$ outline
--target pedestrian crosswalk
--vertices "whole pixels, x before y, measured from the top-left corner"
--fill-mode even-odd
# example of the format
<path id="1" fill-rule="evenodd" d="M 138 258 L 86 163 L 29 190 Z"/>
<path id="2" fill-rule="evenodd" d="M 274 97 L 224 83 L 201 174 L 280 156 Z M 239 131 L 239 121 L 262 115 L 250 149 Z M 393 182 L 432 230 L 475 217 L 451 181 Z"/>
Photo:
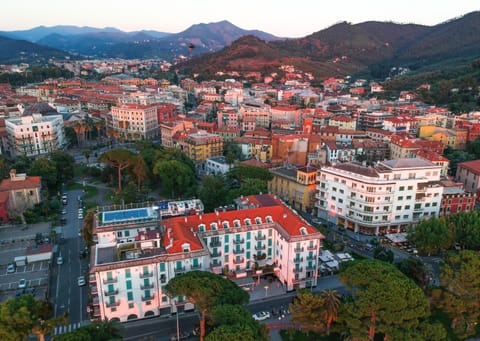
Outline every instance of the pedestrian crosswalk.
<path id="1" fill-rule="evenodd" d="M 82 322 L 72 323 L 68 325 L 55 326 L 54 329 L 54 335 L 58 335 L 72 332 L 73 331 L 76 329 L 86 325 L 90 324 L 90 321 L 80 321 Z"/>

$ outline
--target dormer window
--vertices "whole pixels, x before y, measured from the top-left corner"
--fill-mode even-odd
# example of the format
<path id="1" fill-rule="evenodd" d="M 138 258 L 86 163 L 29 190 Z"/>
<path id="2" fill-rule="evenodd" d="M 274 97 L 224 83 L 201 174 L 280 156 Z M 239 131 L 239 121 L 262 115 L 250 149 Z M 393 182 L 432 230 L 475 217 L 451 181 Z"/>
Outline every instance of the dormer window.
<path id="1" fill-rule="evenodd" d="M 306 228 L 305 227 L 301 227 L 300 229 L 300 233 L 303 235 L 307 235 L 308 233 Z"/>
<path id="2" fill-rule="evenodd" d="M 251 220 L 248 218 L 244 220 L 244 222 L 246 226 L 250 226 L 251 224 Z"/>
<path id="3" fill-rule="evenodd" d="M 262 224 L 261 218 L 260 217 L 256 217 L 255 220 L 255 222 L 257 225 Z"/>
<path id="4" fill-rule="evenodd" d="M 228 221 L 224 221 L 222 224 L 223 228 L 225 229 L 229 229 L 229 225 Z"/>
<path id="5" fill-rule="evenodd" d="M 190 252 L 190 245 L 189 243 L 186 243 L 182 244 L 182 249 L 184 253 L 186 253 Z"/>
<path id="6" fill-rule="evenodd" d="M 210 226 L 212 231 L 216 231 L 217 229 L 217 223 L 211 223 L 211 225 Z"/>
<path id="7" fill-rule="evenodd" d="M 200 232 L 205 232 L 205 226 L 206 228 L 205 224 L 200 224 L 198 227 Z"/>
<path id="8" fill-rule="evenodd" d="M 234 227 L 238 228 L 242 225 L 240 225 L 240 220 L 235 220 L 233 221 Z"/>
<path id="9" fill-rule="evenodd" d="M 271 216 L 267 216 L 266 219 L 267 223 L 273 223 L 273 220 Z"/>

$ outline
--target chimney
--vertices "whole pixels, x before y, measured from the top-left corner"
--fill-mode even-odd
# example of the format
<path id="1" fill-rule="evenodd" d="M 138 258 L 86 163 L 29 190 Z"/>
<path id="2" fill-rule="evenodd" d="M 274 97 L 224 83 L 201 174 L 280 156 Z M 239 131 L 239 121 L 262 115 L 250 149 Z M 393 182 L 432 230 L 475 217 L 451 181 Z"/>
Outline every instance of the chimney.
<path id="1" fill-rule="evenodd" d="M 16 173 L 16 169 L 11 169 L 10 172 L 10 179 L 11 181 L 15 181 Z"/>

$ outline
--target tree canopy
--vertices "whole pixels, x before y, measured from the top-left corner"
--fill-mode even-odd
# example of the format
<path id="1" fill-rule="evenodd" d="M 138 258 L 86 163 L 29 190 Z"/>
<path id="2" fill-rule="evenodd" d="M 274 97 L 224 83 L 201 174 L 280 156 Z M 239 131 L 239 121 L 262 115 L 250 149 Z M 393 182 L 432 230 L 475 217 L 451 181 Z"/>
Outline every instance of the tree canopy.
<path id="1" fill-rule="evenodd" d="M 393 340 L 421 339 L 422 329 L 420 324 L 429 317 L 430 313 L 429 303 L 421 289 L 413 282 L 392 265 L 381 261 L 364 260 L 350 263 L 339 276 L 341 282 L 345 284 L 348 289 L 352 291 L 352 299 L 345 302 L 342 306 L 339 321 L 344 325 L 353 338 L 365 339 L 366 338 L 373 339 L 376 333 Z M 396 337 L 403 334 L 401 338 Z"/>
<path id="2" fill-rule="evenodd" d="M 100 156 L 99 161 L 117 169 L 118 185 L 118 191 L 121 191 L 122 187 L 122 171 L 127 168 L 133 165 L 135 161 L 135 154 L 127 149 L 118 148 L 120 149 L 113 149 L 108 151 L 104 153 Z"/>
<path id="3" fill-rule="evenodd" d="M 180 296 L 185 296 L 187 300 L 194 304 L 200 313 L 200 339 L 203 340 L 205 335 L 205 321 L 207 314 L 210 314 L 215 306 L 225 304 L 243 304 L 248 302 L 248 294 L 231 281 L 215 274 L 209 272 L 196 270 L 188 272 L 180 276 L 175 277 L 166 284 L 166 290 L 171 297 Z"/>

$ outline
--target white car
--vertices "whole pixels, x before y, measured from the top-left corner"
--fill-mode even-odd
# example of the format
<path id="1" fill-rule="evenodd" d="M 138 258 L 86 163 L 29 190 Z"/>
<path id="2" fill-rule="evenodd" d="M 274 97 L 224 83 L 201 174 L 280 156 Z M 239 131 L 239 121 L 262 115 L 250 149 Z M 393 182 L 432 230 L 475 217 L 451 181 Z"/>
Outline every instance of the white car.
<path id="1" fill-rule="evenodd" d="M 10 263 L 7 268 L 7 273 L 14 273 L 16 271 L 16 267 L 15 264 L 11 263 Z"/>
<path id="2" fill-rule="evenodd" d="M 83 214 L 79 213 L 78 215 L 78 219 L 81 219 L 79 220 L 83 219 Z"/>
<path id="3" fill-rule="evenodd" d="M 26 288 L 27 284 L 26 279 L 20 279 L 18 284 L 18 288 L 21 289 L 22 289 Z"/>
<path id="4" fill-rule="evenodd" d="M 85 277 L 83 276 L 79 276 L 77 282 L 78 280 L 78 286 L 82 286 L 86 285 Z"/>
<path id="5" fill-rule="evenodd" d="M 57 258 L 57 265 L 62 265 L 63 263 L 63 258 L 64 257 L 60 256 L 58 257 Z"/>
<path id="6" fill-rule="evenodd" d="M 252 315 L 253 318 L 257 321 L 262 321 L 270 318 L 271 317 L 269 312 L 265 311 L 261 311 L 257 313 Z"/>

